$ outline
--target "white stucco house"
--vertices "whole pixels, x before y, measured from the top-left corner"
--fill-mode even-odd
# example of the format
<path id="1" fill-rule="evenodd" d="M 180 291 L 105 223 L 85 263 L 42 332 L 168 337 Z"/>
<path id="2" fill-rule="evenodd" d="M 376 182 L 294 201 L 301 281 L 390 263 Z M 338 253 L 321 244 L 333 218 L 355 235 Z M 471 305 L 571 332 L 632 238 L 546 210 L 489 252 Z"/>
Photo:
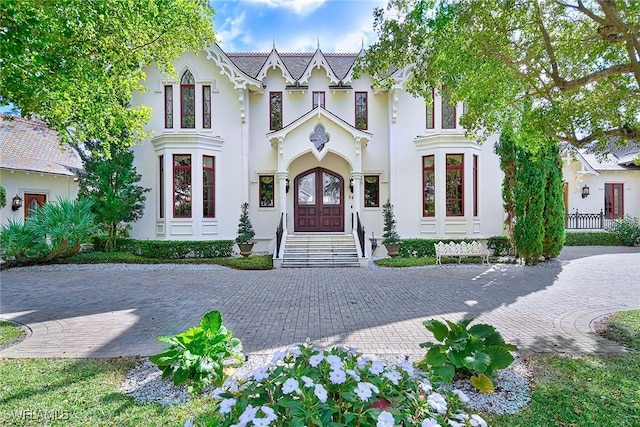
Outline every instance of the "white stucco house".
<path id="1" fill-rule="evenodd" d="M 197 54 L 186 53 L 174 62 L 179 75 L 169 80 L 156 68 L 147 69 L 146 92 L 135 95 L 134 102 L 152 106 L 154 113 L 149 127 L 154 137 L 134 147 L 136 167 L 143 177 L 141 185 L 151 189 L 143 218 L 133 225 L 132 237 L 140 239 L 235 239 L 241 203 L 248 202 L 257 242 L 253 250 L 274 252 L 276 231 L 281 219 L 285 237 L 309 233 L 353 236 L 359 218 L 368 238 L 381 236 L 383 228 L 382 206 L 389 198 L 393 205 L 401 238 L 485 238 L 502 234 L 504 218 L 500 190 L 502 175 L 494 150 L 495 136 L 482 143 L 468 139 L 459 123 L 464 104 L 451 105 L 435 90 L 431 104 L 408 93 L 403 86 L 410 70 L 404 69 L 393 72 L 394 86 L 388 90 L 376 89 L 369 75 L 354 78 L 353 67 L 359 53 L 325 53 L 318 49 L 310 53 L 279 53 L 275 48 L 270 52 L 246 53 L 225 52 L 215 43 Z M 369 241 L 359 252 L 359 257 L 370 257 Z"/>
<path id="2" fill-rule="evenodd" d="M 61 198 L 72 200 L 78 195 L 78 185 L 76 179 L 77 172 L 83 168 L 82 161 L 76 152 L 69 145 L 61 145 L 59 135 L 41 122 L 7 115 L 0 115 L 0 184 L 6 189 L 7 205 L 0 210 L 1 224 L 6 224 L 10 219 L 21 220 L 29 216 L 31 210 L 48 202 Z"/>
<path id="3" fill-rule="evenodd" d="M 608 221 L 629 215 L 633 217 L 640 217 L 640 167 L 634 163 L 640 155 L 640 146 L 636 141 L 632 141 L 621 147 L 611 142 L 607 155 L 603 155 L 588 148 L 578 149 L 566 144 L 562 149 L 563 163 L 563 175 L 565 182 L 565 206 L 568 217 L 568 228 L 601 228 L 601 224 L 606 228 Z"/>

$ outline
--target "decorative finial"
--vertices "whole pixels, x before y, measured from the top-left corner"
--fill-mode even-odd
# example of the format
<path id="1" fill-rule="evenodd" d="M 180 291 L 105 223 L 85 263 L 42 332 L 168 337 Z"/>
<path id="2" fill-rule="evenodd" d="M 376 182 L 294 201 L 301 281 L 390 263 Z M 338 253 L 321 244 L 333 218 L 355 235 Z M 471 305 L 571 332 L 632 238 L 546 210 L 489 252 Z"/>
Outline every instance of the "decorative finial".
<path id="1" fill-rule="evenodd" d="M 275 38 L 274 36 L 273 38 L 273 50 L 274 50 L 276 49 Z"/>
<path id="2" fill-rule="evenodd" d="M 364 50 L 364 37 L 362 37 L 361 48 L 361 50 Z"/>
<path id="3" fill-rule="evenodd" d="M 320 49 L 320 43 L 319 38 L 318 36 L 317 43 L 317 49 Z"/>

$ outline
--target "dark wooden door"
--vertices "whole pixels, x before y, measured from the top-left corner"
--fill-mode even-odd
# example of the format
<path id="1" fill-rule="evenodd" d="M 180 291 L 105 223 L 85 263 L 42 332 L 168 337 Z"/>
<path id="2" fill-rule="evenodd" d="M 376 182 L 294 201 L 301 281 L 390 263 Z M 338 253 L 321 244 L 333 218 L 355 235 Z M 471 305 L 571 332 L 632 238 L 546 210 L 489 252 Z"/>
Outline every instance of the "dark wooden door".
<path id="1" fill-rule="evenodd" d="M 321 168 L 315 168 L 302 173 L 295 178 L 294 184 L 295 192 L 294 197 L 295 220 L 294 232 L 344 232 L 344 181 L 340 176 L 328 170 Z"/>
<path id="2" fill-rule="evenodd" d="M 46 195 L 42 194 L 32 194 L 24 193 L 24 217 L 27 218 L 32 215 L 32 210 L 37 209 L 35 208 L 42 207 L 46 202 Z"/>

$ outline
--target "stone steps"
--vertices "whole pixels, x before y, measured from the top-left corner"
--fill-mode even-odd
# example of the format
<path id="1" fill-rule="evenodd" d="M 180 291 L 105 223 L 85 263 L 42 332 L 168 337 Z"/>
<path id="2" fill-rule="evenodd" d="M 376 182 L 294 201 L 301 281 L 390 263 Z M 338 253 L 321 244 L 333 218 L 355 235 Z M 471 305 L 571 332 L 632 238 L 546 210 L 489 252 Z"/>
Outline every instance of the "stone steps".
<path id="1" fill-rule="evenodd" d="M 281 268 L 343 267 L 360 267 L 355 240 L 352 235 L 338 234 L 293 234 L 287 236 Z"/>

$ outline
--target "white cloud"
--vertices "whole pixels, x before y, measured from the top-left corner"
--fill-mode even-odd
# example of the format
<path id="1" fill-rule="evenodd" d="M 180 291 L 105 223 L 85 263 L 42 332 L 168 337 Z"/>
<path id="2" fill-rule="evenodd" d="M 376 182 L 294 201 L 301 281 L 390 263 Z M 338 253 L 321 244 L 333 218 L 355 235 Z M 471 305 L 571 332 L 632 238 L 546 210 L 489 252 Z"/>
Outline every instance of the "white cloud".
<path id="1" fill-rule="evenodd" d="M 250 32 L 244 28 L 245 12 L 242 13 L 232 18 L 230 17 L 225 19 L 223 23 L 216 30 L 216 40 L 218 44 L 226 50 L 231 51 L 235 50 L 235 41 L 239 38 L 241 42 L 246 45 L 251 44 L 251 39 Z"/>
<path id="2" fill-rule="evenodd" d="M 272 8 L 283 8 L 291 11 L 297 15 L 304 16 L 312 13 L 326 2 L 326 0 L 246 0 L 252 3 L 264 4 L 265 5 Z"/>

